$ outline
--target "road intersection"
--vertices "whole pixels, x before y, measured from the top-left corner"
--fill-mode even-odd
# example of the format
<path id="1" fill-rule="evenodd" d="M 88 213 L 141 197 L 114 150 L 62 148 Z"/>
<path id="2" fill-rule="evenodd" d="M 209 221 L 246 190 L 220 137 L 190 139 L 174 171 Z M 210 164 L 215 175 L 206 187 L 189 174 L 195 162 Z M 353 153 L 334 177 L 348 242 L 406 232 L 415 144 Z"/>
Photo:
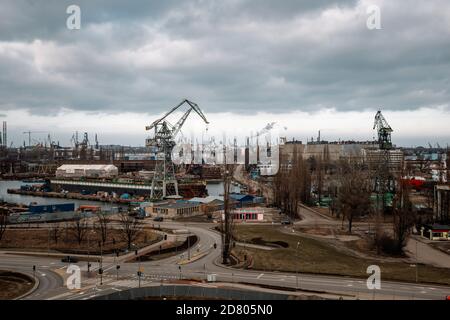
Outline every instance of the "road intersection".
<path id="1" fill-rule="evenodd" d="M 99 263 L 93 263 L 89 277 L 87 271 L 87 262 L 78 263 L 82 271 L 82 280 L 81 289 L 75 290 L 69 290 L 65 284 L 67 263 L 62 262 L 54 257 L 17 255 L 6 252 L 0 252 L 0 269 L 8 269 L 26 273 L 32 275 L 32 266 L 37 265 L 36 276 L 39 280 L 39 287 L 24 299 L 89 299 L 98 295 L 138 287 L 139 281 L 137 274 L 138 268 L 143 272 L 140 282 L 141 286 L 162 285 L 181 279 L 191 279 L 205 281 L 208 274 L 214 274 L 217 282 L 229 283 L 231 285 L 246 284 L 251 285 L 258 290 L 258 286 L 282 287 L 296 290 L 297 282 L 299 291 L 318 293 L 331 293 L 354 299 L 444 299 L 446 295 L 450 294 L 450 287 L 412 283 L 382 281 L 381 290 L 368 290 L 365 279 L 361 279 L 338 276 L 330 276 L 306 274 L 298 274 L 298 279 L 295 274 L 290 273 L 235 269 L 221 265 L 219 260 L 221 237 L 216 231 L 212 230 L 213 224 L 188 223 L 165 222 L 161 223 L 161 227 L 169 229 L 184 229 L 197 236 L 199 240 L 191 250 L 191 256 L 198 249 L 197 254 L 202 254 L 201 258 L 183 265 L 178 264 L 180 260 L 187 258 L 187 252 L 183 252 L 183 258 L 178 255 L 155 261 L 128 263 L 120 262 L 120 269 L 116 271 L 116 262 L 111 257 L 103 260 L 103 267 L 102 284 L 100 284 L 100 277 L 97 273 Z M 218 248 L 213 249 L 216 243 Z"/>

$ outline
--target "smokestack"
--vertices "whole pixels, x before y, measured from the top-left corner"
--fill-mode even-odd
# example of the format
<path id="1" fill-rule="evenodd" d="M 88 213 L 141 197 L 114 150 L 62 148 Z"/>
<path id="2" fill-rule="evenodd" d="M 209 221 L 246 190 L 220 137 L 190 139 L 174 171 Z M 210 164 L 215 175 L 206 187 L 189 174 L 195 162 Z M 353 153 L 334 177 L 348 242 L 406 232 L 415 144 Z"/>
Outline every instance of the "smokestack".
<path id="1" fill-rule="evenodd" d="M 5 121 L 3 121 L 3 144 L 6 148 L 7 146 L 7 122 Z"/>

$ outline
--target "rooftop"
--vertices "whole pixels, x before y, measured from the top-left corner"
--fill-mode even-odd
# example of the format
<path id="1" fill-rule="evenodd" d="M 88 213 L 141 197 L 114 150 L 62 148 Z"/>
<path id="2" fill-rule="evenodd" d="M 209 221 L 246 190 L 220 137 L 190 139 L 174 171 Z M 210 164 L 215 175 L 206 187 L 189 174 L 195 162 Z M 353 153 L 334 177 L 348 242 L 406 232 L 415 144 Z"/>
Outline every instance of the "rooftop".
<path id="1" fill-rule="evenodd" d="M 189 208 L 198 207 L 198 204 L 193 202 L 185 201 L 176 201 L 178 202 L 165 203 L 159 204 L 155 204 L 155 207 L 167 209 L 172 209 Z"/>

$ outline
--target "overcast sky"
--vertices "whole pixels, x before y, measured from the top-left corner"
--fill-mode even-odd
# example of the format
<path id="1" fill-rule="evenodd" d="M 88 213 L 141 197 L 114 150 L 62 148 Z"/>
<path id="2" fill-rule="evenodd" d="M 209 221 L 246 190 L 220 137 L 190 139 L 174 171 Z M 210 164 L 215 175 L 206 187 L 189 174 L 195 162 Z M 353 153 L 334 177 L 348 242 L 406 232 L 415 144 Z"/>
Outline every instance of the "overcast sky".
<path id="1" fill-rule="evenodd" d="M 195 101 L 202 108 L 210 123 L 207 133 L 203 124 L 193 115 L 187 122 L 185 132 L 197 131 L 204 134 L 219 134 L 224 131 L 243 136 L 262 128 L 269 122 L 276 121 L 281 134 L 304 141 L 321 131 L 325 140 L 360 140 L 373 138 L 373 116 L 380 107 L 394 130 L 393 141 L 400 145 L 425 145 L 438 142 L 444 146 L 450 142 L 450 1 L 375 0 L 307 1 L 294 0 L 158 1 L 0 0 L 0 120 L 8 120 L 10 141 L 19 146 L 27 137 L 22 132 L 27 130 L 50 132 L 54 140 L 67 144 L 74 131 L 98 133 L 100 143 L 110 144 L 143 145 L 147 133 L 143 127 L 185 98 Z M 76 3 L 81 9 L 81 30 L 68 30 L 66 7 Z M 381 30 L 369 30 L 366 25 L 369 5 L 378 5 L 381 10 Z M 35 133 L 35 140 L 43 140 L 47 133 Z"/>

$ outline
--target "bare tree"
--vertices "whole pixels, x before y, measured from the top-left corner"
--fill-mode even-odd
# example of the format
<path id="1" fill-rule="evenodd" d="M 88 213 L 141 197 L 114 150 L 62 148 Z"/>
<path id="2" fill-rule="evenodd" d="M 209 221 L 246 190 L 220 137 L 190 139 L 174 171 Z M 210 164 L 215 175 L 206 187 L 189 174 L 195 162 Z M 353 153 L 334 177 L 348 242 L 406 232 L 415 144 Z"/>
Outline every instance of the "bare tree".
<path id="1" fill-rule="evenodd" d="M 6 229 L 8 222 L 8 213 L 7 209 L 3 208 L 1 208 L 0 211 L 0 241 L 2 240 L 3 236 L 6 231 Z"/>
<path id="2" fill-rule="evenodd" d="M 88 224 L 86 219 L 85 218 L 77 217 L 75 220 L 70 223 L 70 230 L 72 234 L 76 239 L 80 246 L 85 237 L 88 231 Z"/>
<path id="3" fill-rule="evenodd" d="M 406 241 L 414 224 L 416 219 L 410 198 L 410 192 L 411 187 L 405 182 L 399 179 L 398 184 L 399 188 L 394 199 L 393 222 L 393 226 L 395 246 L 394 250 L 398 253 L 402 252 L 405 245 L 406 245 Z"/>
<path id="4" fill-rule="evenodd" d="M 133 241 L 135 241 L 137 237 L 140 233 L 142 230 L 143 226 L 140 220 L 136 219 L 136 218 L 129 215 L 128 212 L 123 212 L 121 213 L 120 214 L 120 229 L 123 237 L 127 243 L 127 248 L 131 250 L 131 245 Z"/>
<path id="5" fill-rule="evenodd" d="M 59 223 L 52 223 L 50 227 L 50 233 L 53 240 L 56 245 L 60 237 L 63 230 L 63 229 Z"/>
<path id="6" fill-rule="evenodd" d="M 274 186 L 275 204 L 284 212 L 291 217 L 296 218 L 298 214 L 298 207 L 299 203 L 310 203 L 311 195 L 311 172 L 309 163 L 303 159 L 296 145 L 294 147 L 292 159 L 284 158 L 280 158 L 280 168 L 277 175 L 274 180 Z"/>
<path id="7" fill-rule="evenodd" d="M 222 226 L 221 230 L 222 234 L 222 260 L 223 264 L 228 264 L 231 251 L 231 242 L 233 238 L 233 230 L 232 226 L 233 220 L 231 216 L 230 195 L 230 189 L 232 173 L 232 169 L 231 165 L 224 164 L 224 169 L 223 175 L 224 193 L 224 219 L 222 219 Z"/>
<path id="8" fill-rule="evenodd" d="M 107 239 L 109 228 L 109 224 L 110 220 L 108 216 L 103 212 L 99 212 L 96 214 L 97 218 L 97 219 L 94 225 L 95 229 L 100 233 L 102 243 L 105 244 L 105 243 Z"/>
<path id="9" fill-rule="evenodd" d="M 348 230 L 350 234 L 352 231 L 352 224 L 355 217 L 370 213 L 371 205 L 371 192 L 370 179 L 368 173 L 360 166 L 355 162 L 342 162 L 339 174 L 339 184 L 337 202 L 338 208 L 342 215 L 342 220 L 347 219 L 348 223 Z"/>

